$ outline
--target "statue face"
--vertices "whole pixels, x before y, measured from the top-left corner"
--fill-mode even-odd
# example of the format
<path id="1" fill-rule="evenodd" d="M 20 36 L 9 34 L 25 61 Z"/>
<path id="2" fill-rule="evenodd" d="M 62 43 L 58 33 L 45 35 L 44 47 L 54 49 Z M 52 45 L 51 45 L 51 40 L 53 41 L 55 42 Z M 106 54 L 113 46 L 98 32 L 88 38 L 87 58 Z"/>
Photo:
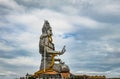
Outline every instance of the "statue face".
<path id="1" fill-rule="evenodd" d="M 52 29 L 50 28 L 47 30 L 47 34 L 51 36 L 52 36 Z"/>

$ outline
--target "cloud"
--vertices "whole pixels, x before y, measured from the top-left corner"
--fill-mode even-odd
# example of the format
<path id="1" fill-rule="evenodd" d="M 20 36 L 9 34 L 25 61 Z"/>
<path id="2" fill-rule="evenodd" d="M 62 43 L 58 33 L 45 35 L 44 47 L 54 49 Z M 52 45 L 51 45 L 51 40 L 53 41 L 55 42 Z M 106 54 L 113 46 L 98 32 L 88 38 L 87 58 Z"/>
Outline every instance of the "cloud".
<path id="1" fill-rule="evenodd" d="M 88 9 L 89 10 L 85 12 L 85 14 L 94 19 L 101 22 L 106 23 L 104 22 L 108 23 L 106 22 L 111 23 L 116 23 L 114 24 L 118 23 L 119 25 L 119 19 L 120 21 L 119 17 L 117 17 L 119 14 L 120 13 L 118 9 L 119 9 L 120 6 L 117 4 L 120 3 L 120 2 L 116 0 L 116 1 L 111 0 L 107 0 L 103 2 L 99 0 L 96 1 L 94 0 L 92 2 L 90 1 L 88 2 L 91 2 L 91 5 Z M 90 13 L 89 14 L 86 12 L 90 11 Z"/>
<path id="2" fill-rule="evenodd" d="M 10 51 L 14 50 L 14 48 L 10 46 L 8 46 L 2 43 L 0 43 L 0 48 L 1 52 L 2 50 L 6 51 Z"/>
<path id="3" fill-rule="evenodd" d="M 0 78 L 4 79 L 8 78 L 12 78 L 10 79 L 17 77 L 17 74 L 15 72 L 7 71 L 3 71 L 5 72 L 0 72 Z"/>
<path id="4" fill-rule="evenodd" d="M 14 0 L 6 0 L 5 2 L 4 0 L 0 0 L 0 6 L 3 7 L 3 8 L 0 8 L 3 11 L 1 13 L 4 15 L 3 13 L 8 14 L 6 12 L 19 11 L 19 12 L 23 10 L 24 7 L 23 6 L 19 5 Z M 3 9 L 4 8 L 4 9 Z M 3 12 L 3 13 L 2 13 Z"/>
<path id="5" fill-rule="evenodd" d="M 0 75 L 4 75 L 2 76 L 9 75 L 16 75 L 16 73 L 9 71 L 5 71 L 2 73 L 0 73 Z"/>
<path id="6" fill-rule="evenodd" d="M 68 64 L 70 68 L 72 73 L 73 73 L 77 72 L 83 74 L 81 73 L 92 75 L 97 75 L 95 74 L 101 75 L 105 75 L 108 77 L 119 77 L 119 69 L 120 61 L 119 57 L 120 55 L 120 51 L 119 46 L 120 48 L 119 39 L 120 41 L 119 28 L 119 15 L 120 13 L 118 9 L 119 9 L 119 1 L 117 0 L 107 0 L 103 1 L 99 0 L 72 0 L 66 1 L 68 0 L 58 1 L 54 0 L 48 1 L 50 0 L 43 1 L 45 0 L 34 0 L 36 1 L 28 0 L 1 0 L 0 3 L 0 11 L 1 9 L 0 16 L 1 14 L 0 21 L 0 55 L 1 53 L 0 60 L 1 64 L 0 71 L 1 69 L 1 74 L 0 78 L 4 79 L 9 78 L 14 79 L 12 78 L 17 76 L 11 76 L 13 75 L 22 76 L 26 74 L 27 72 L 32 73 L 33 73 L 39 69 L 39 66 L 41 57 L 38 50 L 39 42 L 39 38 L 41 34 L 41 29 L 45 20 L 49 21 L 53 31 L 53 40 L 55 44 L 56 50 L 60 51 L 62 49 L 63 45 L 66 45 L 66 53 L 62 56 L 59 57 L 67 64 Z"/>
<path id="7" fill-rule="evenodd" d="M 5 63 L 11 64 L 11 65 L 24 66 L 39 66 L 39 61 L 37 61 L 30 57 L 18 57 L 16 58 L 8 59 L 0 58 L 0 62 L 1 61 Z M 34 62 L 35 61 L 37 62 Z M 27 63 L 27 64 L 26 65 L 26 63 Z"/>

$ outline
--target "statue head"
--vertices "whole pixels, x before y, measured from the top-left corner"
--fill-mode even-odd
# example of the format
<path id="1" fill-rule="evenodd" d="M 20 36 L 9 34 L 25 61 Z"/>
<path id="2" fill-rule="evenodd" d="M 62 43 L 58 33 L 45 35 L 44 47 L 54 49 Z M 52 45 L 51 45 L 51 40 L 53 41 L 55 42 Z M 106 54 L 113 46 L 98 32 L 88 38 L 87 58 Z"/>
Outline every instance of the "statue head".
<path id="1" fill-rule="evenodd" d="M 51 28 L 49 23 L 46 19 L 44 22 L 44 24 L 42 29 L 42 33 L 45 34 L 46 34 L 50 36 L 52 35 L 52 28 Z"/>

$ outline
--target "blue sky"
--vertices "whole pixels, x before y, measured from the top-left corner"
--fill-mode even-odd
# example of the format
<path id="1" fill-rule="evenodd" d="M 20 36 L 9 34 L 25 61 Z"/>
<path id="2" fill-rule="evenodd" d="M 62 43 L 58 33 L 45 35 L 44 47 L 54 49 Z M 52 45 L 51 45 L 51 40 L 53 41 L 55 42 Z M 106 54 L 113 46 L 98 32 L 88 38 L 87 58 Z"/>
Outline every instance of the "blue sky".
<path id="1" fill-rule="evenodd" d="M 61 58 L 67 64 L 68 64 L 70 68 L 72 73 L 76 74 L 99 75 L 105 75 L 108 77 L 120 77 L 120 33 L 119 29 L 120 25 L 120 0 L 103 0 L 105 1 L 99 0 L 55 0 L 0 0 L 0 78 L 3 79 L 13 79 L 17 77 L 24 76 L 27 72 L 31 74 L 32 74 L 39 69 L 40 61 L 41 57 L 38 50 L 39 38 L 41 34 L 41 29 L 45 20 L 48 20 L 53 30 L 53 34 L 54 41 L 56 48 L 56 50 L 60 51 L 64 44 L 65 46 L 66 44 L 66 53 L 62 56 L 58 57 Z"/>

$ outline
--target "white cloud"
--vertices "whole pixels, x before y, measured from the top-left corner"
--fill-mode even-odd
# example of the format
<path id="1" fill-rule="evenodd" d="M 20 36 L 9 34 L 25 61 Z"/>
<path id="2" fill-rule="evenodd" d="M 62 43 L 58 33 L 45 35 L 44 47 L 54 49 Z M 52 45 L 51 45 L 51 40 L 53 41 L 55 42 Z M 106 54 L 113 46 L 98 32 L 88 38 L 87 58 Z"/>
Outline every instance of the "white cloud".
<path id="1" fill-rule="evenodd" d="M 16 34 L 15 33 L 11 34 L 5 33 L 1 36 L 3 40 L 4 39 L 9 41 L 7 42 L 13 42 L 13 43 L 9 45 L 2 43 L 0 43 L 0 48 L 1 46 L 0 50 L 7 51 L 21 50 L 25 50 L 29 52 L 29 53 L 32 52 L 30 53 L 38 52 L 39 41 L 39 37 L 41 37 L 37 34 L 36 34 L 29 32 L 25 31 L 27 32 L 24 32 Z"/>
<path id="2" fill-rule="evenodd" d="M 11 71 L 7 71 L 3 70 L 5 71 L 0 72 L 0 75 L 6 76 L 17 75 L 17 73 Z"/>
<path id="3" fill-rule="evenodd" d="M 38 52 L 38 49 L 39 37 L 41 34 L 41 29 L 45 20 L 49 21 L 52 28 L 53 28 L 53 32 L 54 36 L 53 37 L 54 43 L 56 47 L 56 50 L 61 50 L 62 46 L 65 45 L 67 50 L 60 58 L 64 61 L 71 66 L 71 65 L 75 64 L 75 65 L 81 62 L 84 67 L 85 63 L 90 63 L 90 62 L 94 63 L 99 62 L 98 61 L 94 59 L 94 61 L 89 60 L 89 61 L 84 58 L 92 59 L 97 56 L 101 57 L 105 58 L 104 57 L 108 55 L 104 52 L 113 52 L 120 51 L 119 46 L 117 47 L 110 44 L 105 43 L 104 40 L 110 40 L 118 38 L 119 40 L 119 32 L 118 32 L 114 34 L 111 33 L 102 37 L 103 42 L 99 41 L 96 40 L 96 36 L 94 39 L 98 42 L 93 41 L 85 40 L 84 42 L 79 39 L 74 39 L 75 36 L 64 38 L 66 32 L 67 33 L 79 32 L 82 27 L 85 27 L 86 30 L 91 29 L 96 31 L 96 29 L 99 31 L 100 30 L 108 31 L 109 28 L 104 28 L 110 24 L 106 23 L 101 23 L 96 20 L 92 19 L 93 15 L 89 17 L 87 16 L 93 12 L 96 14 L 97 13 L 101 15 L 108 14 L 118 15 L 119 13 L 118 8 L 119 10 L 119 5 L 113 5 L 109 4 L 109 0 L 107 4 L 106 5 L 106 1 L 100 4 L 101 0 L 90 0 L 92 1 L 84 0 L 79 0 L 81 1 L 75 0 L 67 1 L 68 5 L 63 6 L 56 4 L 60 2 L 58 1 L 54 1 L 54 6 L 55 6 L 59 6 L 51 9 L 49 7 L 44 7 L 46 6 L 53 6 L 52 4 L 50 5 L 46 5 L 49 4 L 47 1 L 41 3 L 47 3 L 43 4 L 44 8 L 40 8 L 36 6 L 33 8 L 24 9 L 29 5 L 20 6 L 23 4 L 22 3 L 21 1 L 21 5 L 17 5 L 19 4 L 13 0 L 0 0 L 0 5 L 6 6 L 9 9 L 15 10 L 14 12 L 10 11 L 10 14 L 5 15 L 5 19 L 8 21 L 5 23 L 1 22 L 0 24 L 1 28 L 4 26 L 9 27 L 12 32 L 12 33 L 6 32 L 9 30 L 2 30 L 1 34 L 1 38 L 5 40 L 11 41 L 15 44 L 16 48 L 14 50 L 14 48 L 3 43 L 0 43 L 0 50 L 8 51 L 22 49 L 26 50 L 30 52 L 34 53 L 33 57 L 19 57 L 11 59 L 8 59 L 0 58 L 0 62 L 1 61 L 5 63 L 13 65 L 28 66 L 35 66 L 39 68 L 40 63 L 40 59 L 35 59 L 40 56 Z M 100 74 L 104 73 L 105 74 L 109 72 L 104 72 L 84 71 L 86 70 L 82 71 L 86 73 L 88 72 L 93 74 L 94 75 L 95 73 Z M 119 58 L 113 59 L 109 58 L 108 60 L 108 64 L 112 63 L 115 61 L 119 62 Z M 92 12 L 88 12 L 87 14 L 83 15 L 87 10 L 89 11 L 91 10 Z M 86 38 L 87 40 L 87 36 L 89 36 L 89 34 L 85 32 Z M 96 32 L 95 33 L 94 35 L 98 35 L 99 36 L 98 32 Z M 26 29 L 24 30 L 18 28 L 21 27 Z M 21 72 L 20 74 L 26 72 L 24 71 L 19 71 Z M 111 32 L 115 32 L 117 30 L 112 29 L 113 31 Z M 32 0 L 30 1 L 30 3 L 32 7 Z M 35 3 L 40 3 L 39 1 L 35 1 Z M 23 2 L 27 2 L 29 4 L 28 0 L 24 1 Z M 7 73 L 11 74 L 11 72 L 4 72 Z M 62 10 L 58 12 L 59 8 Z M 19 29 L 19 33 L 18 34 L 17 29 Z M 84 62 L 79 60 L 82 60 L 83 57 Z M 73 1 L 73 5 L 69 5 L 70 4 L 72 3 Z M 78 60 L 75 59 L 79 56 Z M 80 35 L 84 35 L 85 34 L 80 34 Z M 102 29 L 99 28 L 101 27 L 102 27 Z M 74 70 L 74 67 L 73 69 L 70 70 Z M 30 73 L 32 70 L 31 68 Z M 4 70 L 5 69 L 1 70 L 4 71 Z M 111 70 L 110 73 L 112 73 Z M 58 9 L 58 10 L 54 10 L 57 9 Z M 77 36 L 80 37 L 79 35 Z M 37 52 L 38 54 L 35 53 Z"/>
<path id="4" fill-rule="evenodd" d="M 120 12 L 119 9 L 120 9 L 120 5 L 113 4 L 115 5 L 112 4 L 110 5 L 108 5 L 104 6 L 103 10 L 104 11 L 102 12 L 107 11 L 107 13 L 114 15 L 117 15 L 118 16 Z"/>
<path id="5" fill-rule="evenodd" d="M 3 22 L 0 22 L 0 27 L 6 26 L 7 24 Z"/>
<path id="6" fill-rule="evenodd" d="M 119 0 L 114 0 L 116 1 L 112 0 L 107 0 L 103 1 L 99 0 L 94 0 L 88 1 L 90 0 L 86 0 L 81 2 L 84 2 L 84 6 L 83 4 L 84 7 L 86 3 L 87 6 L 87 3 L 91 5 L 88 5 L 87 9 L 88 7 L 88 11 L 86 12 L 90 11 L 92 12 L 90 12 L 92 16 L 92 17 L 97 18 L 96 17 L 94 17 L 94 15 L 92 15 L 92 14 L 97 14 L 95 15 L 100 16 L 98 18 L 101 19 L 103 18 L 103 21 L 104 20 L 108 18 L 111 17 L 115 17 L 120 15 L 120 9 L 119 11 L 120 7 L 119 2 L 120 4 Z M 104 16 L 106 18 L 104 19 Z"/>
<path id="7" fill-rule="evenodd" d="M 111 3 L 109 1 L 109 5 L 108 3 L 102 3 L 102 5 L 98 4 L 98 6 L 94 8 L 97 12 L 97 13 L 102 14 L 107 16 L 107 14 L 111 15 L 112 16 L 116 15 L 114 16 L 119 16 L 120 10 L 119 12 L 120 6 L 120 5 L 115 3 L 115 1 Z"/>
<path id="8" fill-rule="evenodd" d="M 54 37 L 53 38 L 53 42 L 55 45 L 56 52 L 57 51 L 61 51 L 64 45 L 66 46 L 66 52 L 62 55 L 59 57 L 58 55 L 59 59 L 60 57 L 62 61 L 68 64 L 72 63 L 70 61 L 71 59 L 70 58 L 72 54 L 71 55 L 72 51 L 70 48 L 75 45 L 74 42 L 75 44 L 75 39 L 73 37 L 65 38 L 64 40 L 63 36 L 56 36 Z"/>
<path id="9" fill-rule="evenodd" d="M 8 18 L 11 22 L 17 24 L 15 23 L 25 24 L 30 31 L 38 32 L 41 31 L 42 25 L 43 27 L 43 22 L 44 20 L 48 20 L 53 28 L 53 29 L 55 32 L 59 32 L 63 31 L 64 32 L 68 32 L 74 29 L 72 27 L 67 21 L 65 17 L 67 17 L 63 14 L 61 14 L 57 12 L 50 10 L 46 10 L 48 9 L 44 10 L 36 9 L 32 11 L 27 13 L 23 14 L 12 15 L 8 16 Z M 12 18 L 12 22 L 11 20 Z"/>
<path id="10" fill-rule="evenodd" d="M 111 45 L 105 44 L 105 50 L 110 51 L 108 52 L 113 52 L 114 50 L 115 49 L 110 46 Z"/>
<path id="11" fill-rule="evenodd" d="M 61 9 L 63 13 L 71 15 L 77 15 L 79 11 L 77 10 L 79 9 L 77 9 L 72 6 L 62 6 Z"/>
<path id="12" fill-rule="evenodd" d="M 8 59 L 0 58 L 0 61 L 4 62 L 5 63 L 6 63 L 17 66 L 38 66 L 38 68 L 40 63 L 39 60 L 35 60 L 34 58 L 30 57 L 16 57 L 18 58 Z"/>
<path id="13" fill-rule="evenodd" d="M 98 28 L 99 23 L 96 21 L 87 17 L 81 16 L 70 16 L 72 17 L 68 17 L 69 23 L 76 25 L 79 25 L 78 28 L 82 27 L 93 28 Z"/>
<path id="14" fill-rule="evenodd" d="M 4 51 L 8 51 L 6 52 L 14 50 L 15 48 L 3 43 L 0 43 L 0 50 Z"/>
<path id="15" fill-rule="evenodd" d="M 119 32 L 116 32 L 117 30 L 116 28 L 114 33 L 107 35 L 103 35 L 105 36 L 101 37 L 101 39 L 106 40 L 115 39 L 119 39 L 120 37 Z M 114 28 L 113 27 L 113 29 L 114 29 Z"/>
<path id="16" fill-rule="evenodd" d="M 24 7 L 20 5 L 19 5 L 13 0 L 0 0 L 0 5 L 2 5 L 8 8 L 18 11 L 23 11 L 23 9 Z"/>
<path id="17" fill-rule="evenodd" d="M 31 52 L 32 50 L 36 50 L 37 51 L 39 43 L 39 36 L 36 35 L 32 33 L 28 32 L 24 32 L 18 35 L 19 36 L 14 37 L 14 41 L 19 45 L 18 47 L 22 49 L 25 49 Z"/>
<path id="18" fill-rule="evenodd" d="M 11 23 L 16 24 L 21 24 L 25 25 L 25 29 L 26 27 L 29 31 L 33 32 L 40 33 L 41 29 L 43 25 L 43 21 L 46 20 L 48 20 L 50 23 L 51 27 L 52 27 L 54 32 L 57 34 L 61 34 L 73 32 L 75 31 L 82 26 L 82 27 L 93 28 L 98 28 L 98 24 L 99 25 L 101 24 L 96 21 L 87 17 L 79 16 L 75 15 L 77 16 L 70 16 L 66 14 L 55 12 L 57 11 L 54 11 L 46 9 L 43 10 L 39 9 L 35 9 L 33 10 L 22 14 L 8 15 L 7 18 Z M 79 25 L 79 27 L 78 27 L 74 25 Z"/>
<path id="19" fill-rule="evenodd" d="M 85 71 L 78 71 L 74 74 L 81 74 L 85 75 L 86 73 L 86 75 L 97 76 L 95 75 L 102 76 L 104 75 L 108 78 L 114 77 L 112 78 L 116 77 L 114 78 L 118 77 L 119 79 L 119 73 L 117 73 L 113 71 L 100 72 L 91 71 L 87 71 L 83 70 Z"/>
<path id="20" fill-rule="evenodd" d="M 96 76 L 97 75 L 102 75 L 100 76 L 108 74 L 108 72 L 101 72 L 89 71 L 77 71 L 76 74 L 84 74 Z"/>

